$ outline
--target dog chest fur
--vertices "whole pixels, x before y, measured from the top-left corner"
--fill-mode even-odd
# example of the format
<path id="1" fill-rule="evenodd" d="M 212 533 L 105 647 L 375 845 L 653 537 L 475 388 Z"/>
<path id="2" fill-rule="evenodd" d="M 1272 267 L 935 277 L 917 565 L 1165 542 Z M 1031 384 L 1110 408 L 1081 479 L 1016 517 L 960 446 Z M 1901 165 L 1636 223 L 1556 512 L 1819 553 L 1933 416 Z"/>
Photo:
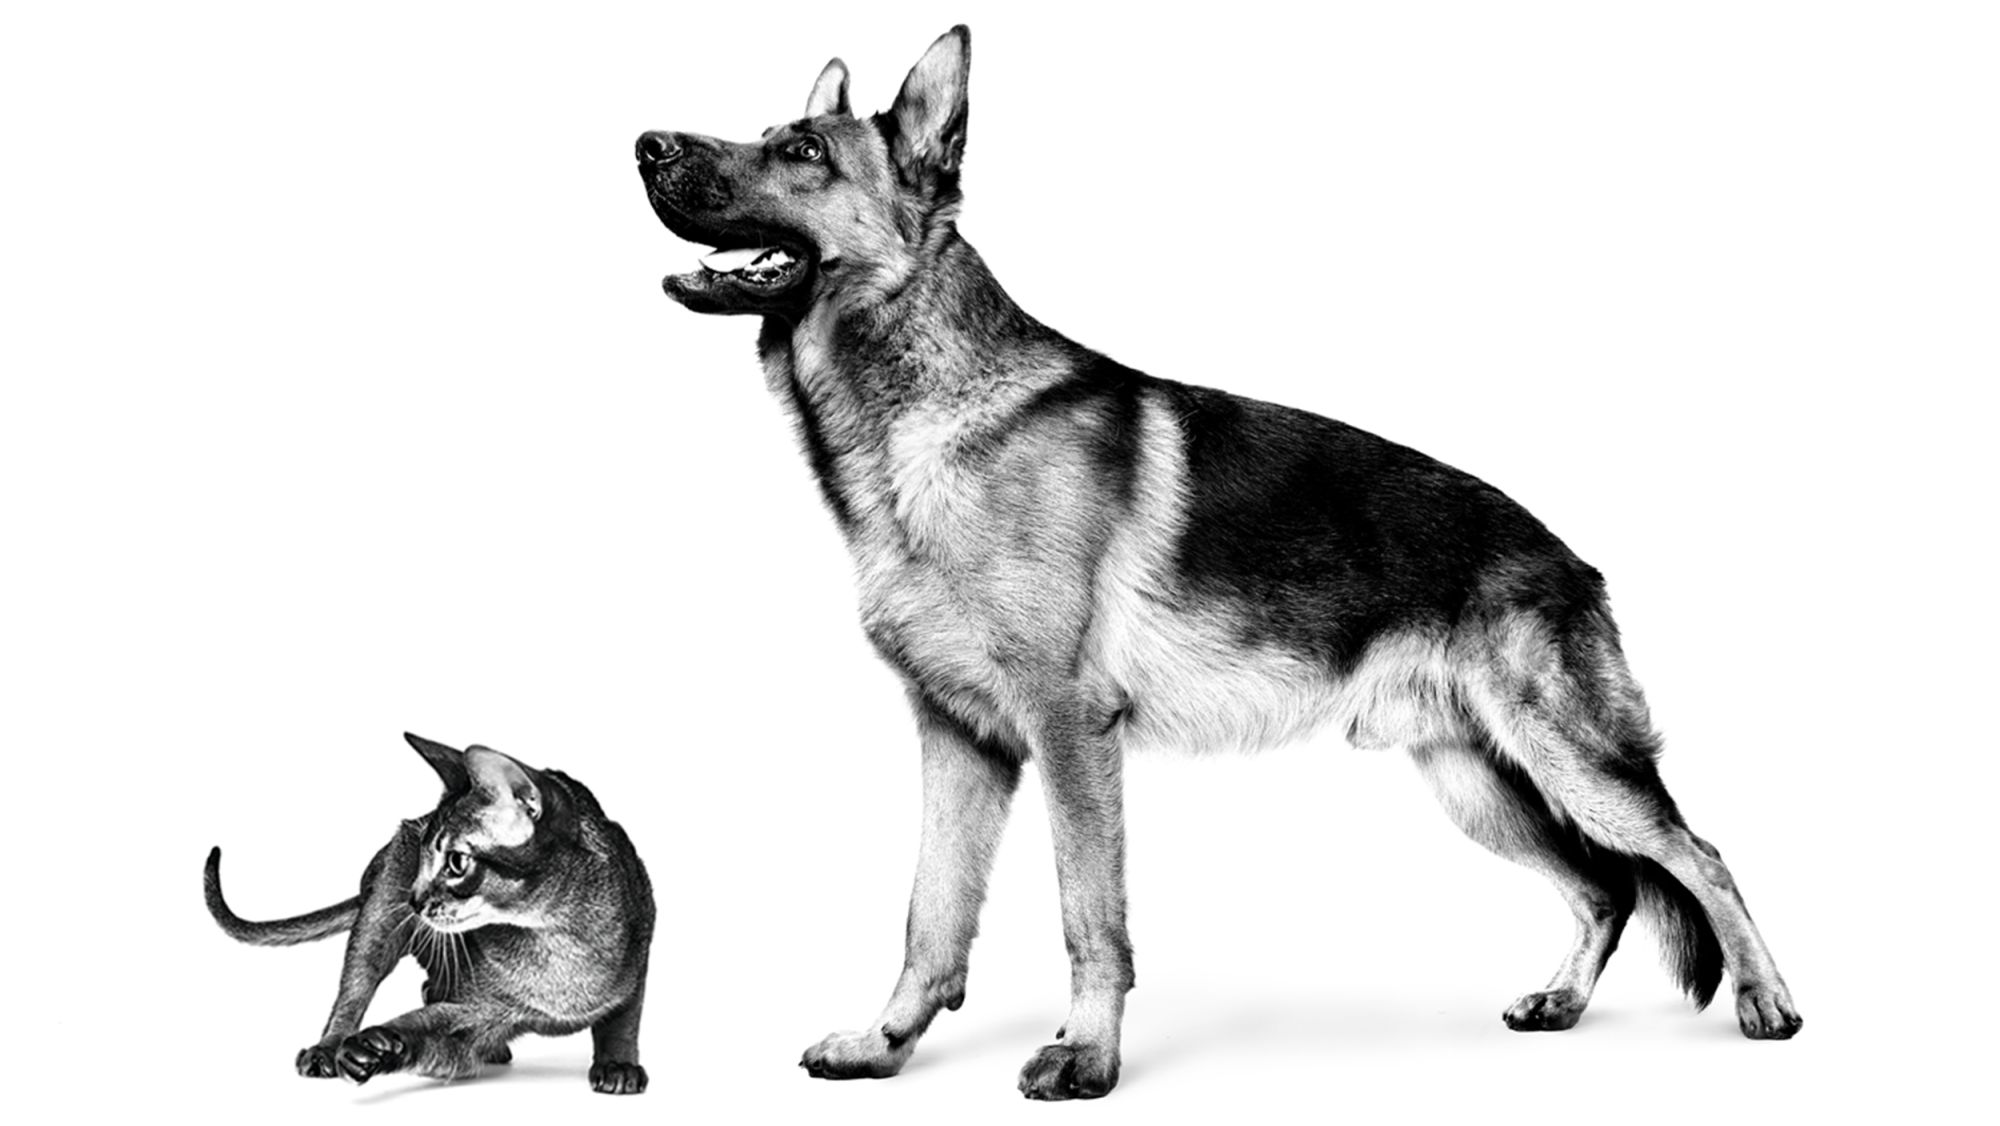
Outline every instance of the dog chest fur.
<path id="1" fill-rule="evenodd" d="M 829 327 L 809 320 L 791 333 L 790 347 L 765 350 L 766 375 L 797 413 L 810 458 L 841 524 L 855 566 L 862 626 L 880 654 L 920 691 L 969 725 L 1024 745 L 1034 727 L 1026 702 L 1070 661 L 1087 608 L 1086 580 L 1093 553 L 1091 526 L 1101 523 L 1084 503 L 1055 521 L 1046 518 L 1051 500 L 1089 496 L 1085 470 L 1049 423 L 1021 426 L 1013 415 L 1025 389 L 970 410 L 911 393 L 891 409 L 859 401 L 885 374 L 834 366 L 820 343 Z"/>

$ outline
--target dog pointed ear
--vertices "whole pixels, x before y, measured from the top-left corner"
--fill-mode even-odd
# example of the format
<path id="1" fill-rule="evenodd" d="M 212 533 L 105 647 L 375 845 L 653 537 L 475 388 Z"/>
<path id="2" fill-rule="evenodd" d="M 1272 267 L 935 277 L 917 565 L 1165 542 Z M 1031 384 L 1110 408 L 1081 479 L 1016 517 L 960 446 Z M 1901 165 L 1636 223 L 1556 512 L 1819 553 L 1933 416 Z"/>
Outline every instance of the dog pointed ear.
<path id="1" fill-rule="evenodd" d="M 406 732 L 403 737 L 436 771 L 445 785 L 447 793 L 463 793 L 471 788 L 470 775 L 465 765 L 463 753 L 446 745 Z"/>
<path id="2" fill-rule="evenodd" d="M 956 177 L 963 155 L 967 124 L 969 57 L 969 30 L 961 24 L 938 38 L 911 70 L 888 114 L 896 130 L 891 145 L 893 157 L 906 180 L 922 186 L 940 175 L 948 182 Z"/>
<path id="3" fill-rule="evenodd" d="M 843 61 L 836 57 L 829 62 L 816 80 L 809 96 L 804 116 L 809 118 L 830 114 L 846 115 L 851 113 L 848 91 L 849 83 L 849 73 Z"/>

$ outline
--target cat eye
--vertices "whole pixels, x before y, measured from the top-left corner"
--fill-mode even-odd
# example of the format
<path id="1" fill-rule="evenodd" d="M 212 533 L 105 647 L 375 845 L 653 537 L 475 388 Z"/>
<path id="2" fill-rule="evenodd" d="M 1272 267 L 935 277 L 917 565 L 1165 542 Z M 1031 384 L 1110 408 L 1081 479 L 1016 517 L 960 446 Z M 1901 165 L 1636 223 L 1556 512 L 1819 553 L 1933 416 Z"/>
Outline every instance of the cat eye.
<path id="1" fill-rule="evenodd" d="M 454 878 L 462 877 L 470 870 L 472 857 L 467 853 L 455 850 L 446 853 L 445 862 L 445 870 L 448 875 Z"/>

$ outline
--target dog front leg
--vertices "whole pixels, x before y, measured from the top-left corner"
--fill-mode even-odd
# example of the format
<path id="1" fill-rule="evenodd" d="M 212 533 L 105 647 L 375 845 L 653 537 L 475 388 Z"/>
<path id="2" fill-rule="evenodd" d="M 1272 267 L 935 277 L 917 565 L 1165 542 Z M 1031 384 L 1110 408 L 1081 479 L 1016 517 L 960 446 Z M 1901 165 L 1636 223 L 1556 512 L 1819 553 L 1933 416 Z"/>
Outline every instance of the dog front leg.
<path id="1" fill-rule="evenodd" d="M 806 1051 L 799 1064 L 814 1078 L 880 1078 L 897 1074 L 911 1054 L 917 1041 L 941 1008 L 957 1009 L 963 1003 L 969 952 L 994 855 L 1021 772 L 1020 759 L 997 743 L 983 739 L 919 699 L 917 709 L 922 744 L 923 820 L 918 863 L 906 924 L 906 960 L 891 997 L 879 1019 L 865 1031 L 833 1033 Z"/>
<path id="2" fill-rule="evenodd" d="M 1029 1099 L 1050 1100 L 1102 1097 L 1117 1084 L 1120 1062 L 1120 1034 L 1125 994 L 1134 983 L 1133 960 L 1125 922 L 1122 750 L 1108 726 L 1087 717 L 1053 725 L 1038 749 L 1038 762 L 1052 824 L 1066 944 L 1072 965 L 1072 997 L 1069 1015 L 1055 1043 L 1041 1048 L 1022 1069 L 1018 1087 Z"/>

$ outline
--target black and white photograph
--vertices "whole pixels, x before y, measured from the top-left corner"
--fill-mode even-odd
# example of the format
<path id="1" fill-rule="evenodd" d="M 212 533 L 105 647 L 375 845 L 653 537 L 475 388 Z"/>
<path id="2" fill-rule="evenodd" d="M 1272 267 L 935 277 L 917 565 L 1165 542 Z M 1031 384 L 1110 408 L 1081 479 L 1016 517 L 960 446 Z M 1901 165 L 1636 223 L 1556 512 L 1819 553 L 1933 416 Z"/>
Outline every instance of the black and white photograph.
<path id="1" fill-rule="evenodd" d="M 1109 1121 L 1981 1121 L 1995 983 L 1986 852 L 1995 806 L 1992 393 L 2000 361 L 2000 14 L 1978 4 L 1249 4 L 1185 11 L 1045 4 L 390 4 L 215 3 L 22 7 L 0 20 L 8 143 L 0 722 L 18 780 L 8 929 L 16 1112 L 33 1121 L 191 1113 L 217 1121 L 1011 1122 L 1064 1113 Z"/>

